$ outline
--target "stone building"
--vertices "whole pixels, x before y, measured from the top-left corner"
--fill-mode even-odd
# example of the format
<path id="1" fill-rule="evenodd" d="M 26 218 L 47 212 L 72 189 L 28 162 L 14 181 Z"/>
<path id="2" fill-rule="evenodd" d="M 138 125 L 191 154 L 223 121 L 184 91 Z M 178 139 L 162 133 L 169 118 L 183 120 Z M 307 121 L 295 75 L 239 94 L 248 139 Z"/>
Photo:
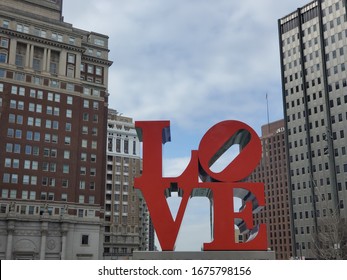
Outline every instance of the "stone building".
<path id="1" fill-rule="evenodd" d="M 148 211 L 143 198 L 139 190 L 135 190 L 133 184 L 135 177 L 140 176 L 141 172 L 140 142 L 136 133 L 135 127 L 131 118 L 122 116 L 115 110 L 109 109 L 108 119 L 107 146 L 107 157 L 105 203 L 105 226 L 104 259 L 132 259 L 132 251 L 144 251 L 149 250 L 149 231 L 150 227 Z"/>
<path id="2" fill-rule="evenodd" d="M 105 177 L 108 89 L 108 70 L 112 63 L 108 58 L 108 36 L 75 28 L 62 20 L 62 0 L 0 0 L 0 195 L 0 259 L 102 259 L 103 245 L 103 221 L 105 190 Z"/>

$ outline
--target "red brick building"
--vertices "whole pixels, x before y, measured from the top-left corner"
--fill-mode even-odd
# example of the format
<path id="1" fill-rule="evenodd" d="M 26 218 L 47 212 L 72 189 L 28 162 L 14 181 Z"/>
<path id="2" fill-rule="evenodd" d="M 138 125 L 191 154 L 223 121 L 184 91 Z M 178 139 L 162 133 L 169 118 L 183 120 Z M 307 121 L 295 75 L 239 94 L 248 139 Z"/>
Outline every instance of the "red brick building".
<path id="1" fill-rule="evenodd" d="M 292 251 L 291 229 L 290 206 L 289 194 L 287 177 L 286 156 L 285 134 L 284 123 L 283 119 L 275 122 L 262 126 L 262 134 L 261 138 L 262 146 L 262 159 L 258 166 L 250 176 L 248 180 L 255 182 L 263 182 L 265 186 L 266 207 L 255 215 L 255 224 L 264 223 L 267 225 L 268 241 L 268 247 L 276 253 L 276 259 L 288 259 L 293 256 Z"/>
<path id="2" fill-rule="evenodd" d="M 13 259 L 11 258 L 56 259 L 99 258 L 102 236 L 101 218 L 103 214 L 104 200 L 107 122 L 108 90 L 108 69 L 112 63 L 108 59 L 108 36 L 78 29 L 62 20 L 62 0 L 50 1 L 22 0 L 0 1 L 0 199 L 0 237 L 3 245 L 0 249 L 0 258 Z M 30 250 L 24 251 L 25 246 Z"/>

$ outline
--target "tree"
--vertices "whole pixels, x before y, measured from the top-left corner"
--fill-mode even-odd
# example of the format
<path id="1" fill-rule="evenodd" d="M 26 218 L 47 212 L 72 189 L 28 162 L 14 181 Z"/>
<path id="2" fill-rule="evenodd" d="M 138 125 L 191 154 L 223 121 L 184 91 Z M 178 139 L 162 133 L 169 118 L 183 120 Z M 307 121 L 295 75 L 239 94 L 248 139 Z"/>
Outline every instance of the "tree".
<path id="1" fill-rule="evenodd" d="M 317 218 L 318 228 L 315 234 L 313 235 L 314 243 L 313 253 L 315 254 L 318 259 L 330 260 L 331 259 L 347 259 L 347 221 L 340 217 L 338 209 L 334 211 L 330 211 L 330 213 L 324 217 Z"/>

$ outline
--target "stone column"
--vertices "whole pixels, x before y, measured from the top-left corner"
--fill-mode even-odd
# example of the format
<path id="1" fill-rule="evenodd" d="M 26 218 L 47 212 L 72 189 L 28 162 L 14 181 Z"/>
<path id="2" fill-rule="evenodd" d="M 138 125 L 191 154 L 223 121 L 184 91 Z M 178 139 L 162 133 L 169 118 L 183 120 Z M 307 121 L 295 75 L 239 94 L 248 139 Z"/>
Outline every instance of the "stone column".
<path id="1" fill-rule="evenodd" d="M 15 222 L 13 221 L 8 221 L 7 232 L 8 230 L 7 243 L 6 250 L 6 254 L 5 256 L 6 260 L 10 260 L 12 259 L 12 255 L 13 239 L 13 235 L 15 227 Z"/>
<path id="2" fill-rule="evenodd" d="M 29 55 L 27 59 L 28 59 L 28 64 L 29 68 L 32 68 L 33 66 L 34 50 L 34 46 L 32 44 L 30 47 L 30 51 Z"/>
<path id="3" fill-rule="evenodd" d="M 67 224 L 63 223 L 65 224 L 62 224 L 61 232 L 62 236 L 61 255 L 61 260 L 65 260 L 66 258 L 66 252 L 67 236 L 68 228 Z"/>
<path id="4" fill-rule="evenodd" d="M 16 57 L 17 41 L 17 40 L 13 38 L 14 39 L 11 39 L 9 55 L 8 62 L 11 65 L 15 65 Z"/>
<path id="5" fill-rule="evenodd" d="M 30 65 L 30 61 L 31 47 L 33 47 L 29 44 L 27 44 L 27 46 L 25 58 L 24 65 L 25 67 L 29 67 Z"/>
<path id="6" fill-rule="evenodd" d="M 66 71 L 67 63 L 66 64 L 67 58 L 67 52 L 63 50 L 60 53 L 59 60 L 59 64 L 58 75 L 64 76 L 66 75 Z"/>
<path id="7" fill-rule="evenodd" d="M 40 253 L 40 260 L 44 260 L 45 259 L 46 247 L 46 243 L 48 228 L 48 222 L 42 222 L 41 227 L 41 236 Z"/>
<path id="8" fill-rule="evenodd" d="M 44 49 L 42 63 L 42 71 L 47 71 L 48 73 L 49 69 L 49 66 L 47 64 L 48 53 L 49 49 L 45 48 Z"/>

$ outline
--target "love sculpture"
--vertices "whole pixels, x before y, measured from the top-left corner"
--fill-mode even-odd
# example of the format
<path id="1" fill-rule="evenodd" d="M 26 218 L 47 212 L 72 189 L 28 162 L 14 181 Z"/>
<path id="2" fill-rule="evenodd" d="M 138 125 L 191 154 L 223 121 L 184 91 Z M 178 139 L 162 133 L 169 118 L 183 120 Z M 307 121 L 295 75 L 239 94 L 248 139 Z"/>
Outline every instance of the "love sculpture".
<path id="1" fill-rule="evenodd" d="M 267 250 L 266 224 L 253 225 L 253 214 L 265 205 L 264 183 L 242 182 L 256 167 L 261 157 L 261 142 L 254 130 L 244 123 L 232 120 L 218 123 L 208 130 L 201 140 L 198 150 L 193 150 L 191 154 L 191 160 L 183 173 L 178 177 L 162 177 L 162 145 L 170 141 L 170 121 L 136 121 L 135 125 L 140 141 L 143 142 L 143 168 L 142 175 L 135 179 L 134 186 L 142 191 L 160 244 L 163 251 L 173 251 L 188 201 L 191 197 L 198 196 L 199 192 L 208 193 L 213 207 L 213 240 L 209 243 L 204 243 L 203 250 L 208 251 L 245 251 L 256 250 L 260 251 Z M 239 144 L 241 149 L 236 158 L 232 161 L 220 172 L 213 172 L 210 168 L 217 159 L 234 144 Z M 182 198 L 176 218 L 174 220 L 166 199 L 172 191 L 177 191 Z M 235 243 L 235 224 L 242 230 L 250 233 L 250 238 L 244 243 Z M 243 207 L 236 213 L 234 209 L 234 196 L 243 200 Z"/>

